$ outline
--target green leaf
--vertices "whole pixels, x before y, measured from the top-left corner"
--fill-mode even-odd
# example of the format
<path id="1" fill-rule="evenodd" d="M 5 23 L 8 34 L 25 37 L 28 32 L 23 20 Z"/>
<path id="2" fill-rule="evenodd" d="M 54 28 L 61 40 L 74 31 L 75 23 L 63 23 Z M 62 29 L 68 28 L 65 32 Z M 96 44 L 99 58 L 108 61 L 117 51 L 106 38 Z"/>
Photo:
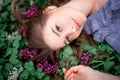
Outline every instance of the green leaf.
<path id="1" fill-rule="evenodd" d="M 58 75 L 63 75 L 63 72 L 60 68 L 58 71 Z"/>
<path id="2" fill-rule="evenodd" d="M 16 17 L 15 16 L 11 14 L 10 16 L 10 20 L 13 21 L 17 20 L 16 19 Z"/>
<path id="3" fill-rule="evenodd" d="M 30 76 L 28 80 L 36 80 L 35 76 Z"/>
<path id="4" fill-rule="evenodd" d="M 60 51 L 60 58 L 61 60 L 65 60 L 66 58 L 64 55 L 63 51 Z"/>
<path id="5" fill-rule="evenodd" d="M 18 50 L 13 48 L 12 50 L 12 54 L 17 54 L 18 52 Z"/>
<path id="6" fill-rule="evenodd" d="M 11 0 L 4 0 L 4 5 L 6 6 L 11 3 Z"/>
<path id="7" fill-rule="evenodd" d="M 2 72 L 3 66 L 4 65 L 0 65 L 0 74 Z"/>
<path id="8" fill-rule="evenodd" d="M 10 12 L 11 12 L 11 5 L 8 5 L 6 10 Z"/>
<path id="9" fill-rule="evenodd" d="M 15 26 L 14 24 L 10 25 L 9 31 L 10 29 L 10 31 L 14 30 Z"/>
<path id="10" fill-rule="evenodd" d="M 1 17 L 6 20 L 8 20 L 8 15 L 10 14 L 6 11 L 3 13 L 1 13 Z"/>
<path id="11" fill-rule="evenodd" d="M 0 30 L 3 31 L 5 29 L 5 25 L 4 24 L 0 24 Z"/>
<path id="12" fill-rule="evenodd" d="M 77 43 L 80 47 L 80 48 L 82 51 L 86 51 L 90 48 L 90 44 L 86 41 L 81 41 Z"/>
<path id="13" fill-rule="evenodd" d="M 90 64 L 101 63 L 105 62 L 101 60 L 97 60 L 95 59 L 93 60 L 92 60 L 88 63 Z"/>
<path id="14" fill-rule="evenodd" d="M 21 35 L 16 35 L 15 40 L 20 41 L 22 39 Z"/>
<path id="15" fill-rule="evenodd" d="M 71 47 L 70 46 L 66 46 L 63 48 L 63 52 L 64 54 L 73 55 L 73 52 Z"/>
<path id="16" fill-rule="evenodd" d="M 6 57 L 12 54 L 12 50 L 14 50 L 12 48 L 8 47 L 6 51 L 6 54 L 3 56 Z"/>
<path id="17" fill-rule="evenodd" d="M 62 61 L 58 62 L 60 63 L 60 67 L 62 67 L 62 68 L 66 66 L 66 65 L 65 61 L 60 60 Z"/>
<path id="18" fill-rule="evenodd" d="M 4 78 L 1 74 L 0 76 L 0 80 L 4 80 Z"/>
<path id="19" fill-rule="evenodd" d="M 34 0 L 29 0 L 30 3 L 29 4 L 31 5 L 35 3 Z"/>
<path id="20" fill-rule="evenodd" d="M 17 55 L 14 55 L 14 54 L 10 56 L 9 61 L 10 63 L 14 65 L 19 63 L 19 60 L 17 59 Z"/>
<path id="21" fill-rule="evenodd" d="M 19 50 L 20 48 L 20 50 L 23 49 L 24 44 L 25 45 L 28 45 L 28 43 L 26 39 L 22 39 L 20 42 Z"/>
<path id="22" fill-rule="evenodd" d="M 39 79 L 42 79 L 45 75 L 45 73 L 43 72 L 35 72 L 35 76 Z"/>
<path id="23" fill-rule="evenodd" d="M 5 64 L 3 63 L 7 62 L 7 59 L 1 58 L 0 59 L 0 64 Z"/>
<path id="24" fill-rule="evenodd" d="M 96 48 L 95 48 L 91 46 L 91 48 L 87 51 L 90 53 L 94 55 L 97 55 L 98 54 Z"/>
<path id="25" fill-rule="evenodd" d="M 107 72 L 114 67 L 115 63 L 116 62 L 110 61 L 111 62 L 106 61 L 104 64 L 104 70 Z"/>
<path id="26" fill-rule="evenodd" d="M 18 50 L 13 48 L 8 48 L 5 55 L 3 56 L 6 57 L 12 55 L 16 55 L 18 52 Z"/>
<path id="27" fill-rule="evenodd" d="M 5 64 L 5 68 L 4 66 L 5 70 L 10 71 L 13 67 L 13 65 L 9 63 Z"/>
<path id="28" fill-rule="evenodd" d="M 42 71 L 41 67 L 40 69 L 39 67 L 36 72 L 39 73 L 43 72 Z"/>
<path id="29" fill-rule="evenodd" d="M 62 59 L 64 60 L 69 58 L 71 55 L 67 54 L 68 53 L 63 53 Z"/>
<path id="30" fill-rule="evenodd" d="M 20 44 L 19 45 L 19 40 L 14 40 L 13 45 L 14 48 L 18 49 Z"/>
<path id="31" fill-rule="evenodd" d="M 71 66 L 75 66 L 78 65 L 78 61 L 77 60 L 75 61 L 71 61 L 70 64 Z"/>
<path id="32" fill-rule="evenodd" d="M 118 55 L 116 55 L 119 62 L 120 62 L 120 55 L 116 53 Z"/>
<path id="33" fill-rule="evenodd" d="M 31 73 L 31 75 L 34 75 L 35 70 L 34 65 L 32 61 L 28 61 L 30 62 L 26 62 L 24 66 L 25 69 Z"/>
<path id="34" fill-rule="evenodd" d="M 99 67 L 104 65 L 104 63 L 101 63 L 97 64 L 93 66 L 92 67 L 92 68 L 97 69 L 99 69 Z"/>
<path id="35" fill-rule="evenodd" d="M 103 45 L 99 45 L 99 49 L 101 52 L 105 51 L 105 46 Z"/>
<path id="36" fill-rule="evenodd" d="M 21 65 L 23 65 L 21 61 L 18 59 L 18 63 L 13 66 L 18 67 Z"/>
<path id="37" fill-rule="evenodd" d="M 0 21 L 2 23 L 4 23 L 8 21 L 8 19 L 5 15 L 1 14 L 2 18 L 1 16 Z"/>
<path id="38" fill-rule="evenodd" d="M 50 80 L 50 76 L 47 76 L 47 75 L 42 79 L 45 80 Z"/>
<path id="39" fill-rule="evenodd" d="M 9 34 L 5 31 L 3 31 L 1 34 L 1 36 L 5 37 Z"/>
<path id="40" fill-rule="evenodd" d="M 22 71 L 19 77 L 20 80 L 24 80 L 23 79 L 27 80 L 30 74 L 29 73 L 27 70 L 23 70 L 25 71 Z"/>
<path id="41" fill-rule="evenodd" d="M 3 78 L 7 78 L 9 74 L 10 73 L 4 70 L 3 71 L 2 75 L 5 77 Z"/>
<path id="42" fill-rule="evenodd" d="M 77 58 L 74 56 L 69 56 L 69 60 L 73 61 L 77 61 Z"/>
<path id="43" fill-rule="evenodd" d="M 40 68 L 36 70 L 35 75 L 38 79 L 42 79 L 43 76 L 44 78 L 45 73 L 44 75 L 41 68 Z M 42 75 L 41 76 L 41 74 L 42 74 Z"/>
<path id="44" fill-rule="evenodd" d="M 114 49 L 109 45 L 107 45 L 106 48 L 106 52 L 110 54 L 114 52 Z"/>
<path id="45" fill-rule="evenodd" d="M 5 47 L 5 42 L 4 41 L 0 41 L 0 48 L 3 47 Z"/>

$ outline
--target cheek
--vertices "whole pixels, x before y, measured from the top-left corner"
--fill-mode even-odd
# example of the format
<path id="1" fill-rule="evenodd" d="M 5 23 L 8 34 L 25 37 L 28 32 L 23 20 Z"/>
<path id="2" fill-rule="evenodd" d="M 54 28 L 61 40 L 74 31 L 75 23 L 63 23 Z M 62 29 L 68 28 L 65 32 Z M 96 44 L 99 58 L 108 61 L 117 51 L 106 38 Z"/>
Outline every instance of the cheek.
<path id="1" fill-rule="evenodd" d="M 78 30 L 75 34 L 74 32 L 73 39 L 74 39 L 78 38 L 81 33 L 82 29 Z"/>

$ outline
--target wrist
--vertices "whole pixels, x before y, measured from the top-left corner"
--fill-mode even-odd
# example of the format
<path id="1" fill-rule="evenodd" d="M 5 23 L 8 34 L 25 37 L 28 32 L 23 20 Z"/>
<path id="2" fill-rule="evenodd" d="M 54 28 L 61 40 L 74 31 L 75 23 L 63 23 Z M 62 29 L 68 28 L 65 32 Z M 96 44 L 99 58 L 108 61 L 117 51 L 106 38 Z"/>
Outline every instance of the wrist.
<path id="1" fill-rule="evenodd" d="M 103 72 L 97 71 L 95 69 L 95 73 L 97 74 L 97 80 L 120 80 L 120 77 L 106 73 L 101 73 Z"/>

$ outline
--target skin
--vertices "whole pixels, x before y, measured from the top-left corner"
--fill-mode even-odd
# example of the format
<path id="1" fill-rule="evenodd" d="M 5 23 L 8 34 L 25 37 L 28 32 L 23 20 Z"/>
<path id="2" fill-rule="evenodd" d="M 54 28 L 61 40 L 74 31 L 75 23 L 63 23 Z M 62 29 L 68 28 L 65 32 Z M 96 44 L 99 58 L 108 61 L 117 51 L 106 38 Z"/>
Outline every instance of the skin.
<path id="1" fill-rule="evenodd" d="M 66 45 L 67 45 L 78 37 L 80 34 L 86 21 L 86 17 L 91 14 L 95 12 L 97 10 L 103 5 L 104 5 L 105 2 L 107 2 L 107 0 L 101 0 L 103 1 L 99 0 L 71 0 L 71 1 L 64 5 L 60 7 L 52 6 L 47 7 L 43 12 L 43 14 L 45 14 L 49 16 L 46 22 L 46 24 L 43 28 L 41 34 L 42 32 L 43 39 L 46 44 L 53 50 L 57 50 L 62 48 Z"/>
<path id="2" fill-rule="evenodd" d="M 98 71 L 94 70 L 91 68 L 86 66 L 78 65 L 79 66 L 75 66 L 73 67 L 68 70 L 67 71 L 64 67 L 63 71 L 65 75 L 64 78 L 66 80 L 120 80 L 120 78 L 116 76 L 109 74 L 102 73 Z"/>
<path id="3" fill-rule="evenodd" d="M 44 40 L 51 49 L 56 50 L 62 48 L 66 45 L 70 43 L 72 41 L 78 37 L 81 32 L 81 31 L 83 28 L 83 26 L 86 20 L 86 16 L 82 13 L 78 12 L 78 11 L 68 7 L 63 7 L 57 8 L 57 7 L 55 8 L 54 6 L 54 11 L 52 8 L 53 6 L 48 8 L 51 9 L 52 9 L 52 10 L 49 14 L 49 18 L 47 20 L 46 25 L 43 29 L 42 31 Z M 68 14 L 69 13 L 71 14 Z"/>

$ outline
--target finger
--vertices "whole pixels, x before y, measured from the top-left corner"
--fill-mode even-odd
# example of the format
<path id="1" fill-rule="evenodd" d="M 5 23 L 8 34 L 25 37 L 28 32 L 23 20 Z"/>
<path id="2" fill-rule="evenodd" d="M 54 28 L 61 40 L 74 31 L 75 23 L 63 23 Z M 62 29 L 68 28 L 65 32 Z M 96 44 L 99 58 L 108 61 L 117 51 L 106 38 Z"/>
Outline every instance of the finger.
<path id="1" fill-rule="evenodd" d="M 79 66 L 73 66 L 75 67 L 70 67 L 72 68 L 68 69 L 74 73 L 77 73 L 79 69 Z"/>
<path id="2" fill-rule="evenodd" d="M 64 68 L 62 70 L 64 74 L 68 71 L 66 70 L 68 69 Z"/>
<path id="3" fill-rule="evenodd" d="M 73 80 L 74 78 L 74 73 L 70 73 L 72 74 L 68 77 L 67 76 L 67 80 Z"/>
<path id="4" fill-rule="evenodd" d="M 67 80 L 67 79 L 73 72 L 69 70 L 65 73 L 64 79 Z"/>
<path id="5" fill-rule="evenodd" d="M 67 71 L 65 74 L 65 79 L 69 77 L 72 73 L 77 73 L 79 68 L 78 66 L 73 66 L 75 67 L 72 67 L 68 70 Z"/>

